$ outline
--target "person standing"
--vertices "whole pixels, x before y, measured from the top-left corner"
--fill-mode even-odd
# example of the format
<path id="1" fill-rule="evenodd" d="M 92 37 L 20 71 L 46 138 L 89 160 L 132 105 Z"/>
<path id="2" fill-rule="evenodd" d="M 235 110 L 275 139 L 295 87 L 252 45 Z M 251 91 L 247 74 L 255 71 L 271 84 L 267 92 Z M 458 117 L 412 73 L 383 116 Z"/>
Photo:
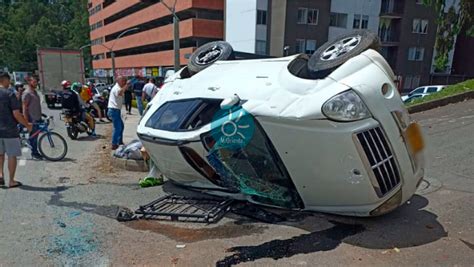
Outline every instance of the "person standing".
<path id="1" fill-rule="evenodd" d="M 127 79 L 122 76 L 117 77 L 117 82 L 111 90 L 109 97 L 108 108 L 108 114 L 111 119 L 113 124 L 112 143 L 112 150 L 116 150 L 119 146 L 123 144 L 123 138 L 124 124 L 121 116 L 121 112 L 125 90 L 127 89 Z"/>
<path id="2" fill-rule="evenodd" d="M 20 104 L 16 96 L 13 91 L 8 89 L 10 82 L 10 77 L 8 73 L 0 71 L 0 186 L 5 186 L 4 170 L 5 156 L 6 154 L 8 157 L 9 183 L 9 188 L 17 187 L 22 185 L 22 183 L 15 180 L 15 176 L 17 167 L 17 157 L 21 156 L 21 145 L 17 126 L 17 122 L 23 125 L 30 131 L 32 130 L 32 126 L 28 123 L 20 112 Z"/>
<path id="3" fill-rule="evenodd" d="M 133 84 L 133 92 L 134 92 L 137 104 L 137 107 L 139 111 L 140 116 L 144 115 L 143 114 L 143 101 L 142 97 L 143 93 L 143 89 L 145 85 L 145 84 L 141 78 L 142 77 L 136 76 L 136 80 Z"/>
<path id="4" fill-rule="evenodd" d="M 126 84 L 127 89 L 125 91 L 124 95 L 125 103 L 125 107 L 128 115 L 131 115 L 132 103 L 133 95 L 133 91 L 132 89 L 130 80 L 128 81 L 127 82 L 127 86 Z"/>
<path id="5" fill-rule="evenodd" d="M 30 145 L 32 154 L 31 155 L 33 159 L 42 160 L 43 158 L 38 151 L 38 135 L 34 135 L 32 134 L 39 130 L 37 123 L 41 122 L 42 118 L 42 114 L 41 103 L 40 97 L 36 90 L 38 83 L 37 79 L 32 76 L 27 78 L 28 85 L 27 86 L 22 97 L 23 107 L 23 116 L 28 122 L 33 124 L 33 128 L 29 135 L 33 135 L 29 140 Z"/>
<path id="6" fill-rule="evenodd" d="M 144 86 L 143 91 L 143 99 L 147 99 L 145 100 L 149 103 L 154 97 L 158 91 L 158 87 L 155 84 L 155 79 L 151 78 L 147 81 L 149 82 Z"/>

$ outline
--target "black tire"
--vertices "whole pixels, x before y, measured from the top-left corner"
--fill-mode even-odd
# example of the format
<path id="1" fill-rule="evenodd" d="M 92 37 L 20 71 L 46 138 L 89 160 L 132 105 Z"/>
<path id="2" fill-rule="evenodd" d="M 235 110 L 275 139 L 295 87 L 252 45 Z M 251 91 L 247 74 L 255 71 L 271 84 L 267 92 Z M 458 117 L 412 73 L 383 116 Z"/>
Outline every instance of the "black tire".
<path id="1" fill-rule="evenodd" d="M 377 34 L 367 30 L 357 30 L 350 33 L 342 35 L 330 42 L 327 42 L 316 50 L 311 57 L 308 63 L 308 68 L 311 74 L 318 76 L 326 75 L 328 74 L 343 64 L 352 57 L 356 56 L 369 49 L 379 50 L 380 44 Z M 338 49 L 338 45 L 344 45 L 344 49 Z"/>
<path id="2" fill-rule="evenodd" d="M 78 136 L 78 132 L 76 128 L 71 126 L 69 127 L 67 127 L 67 133 L 68 135 L 72 140 L 76 140 Z"/>
<path id="3" fill-rule="evenodd" d="M 199 72 L 210 66 L 215 62 L 221 60 L 230 60 L 234 59 L 234 52 L 232 46 L 228 43 L 224 41 L 214 41 L 216 42 L 211 42 L 199 47 L 192 55 L 188 63 L 188 69 L 191 74 L 194 74 Z"/>
<path id="4" fill-rule="evenodd" d="M 41 136 L 38 141 L 38 147 L 39 151 L 43 157 L 50 161 L 59 161 L 65 158 L 67 154 L 68 150 L 68 148 L 66 140 L 59 134 L 55 132 L 49 132 L 51 133 L 46 133 Z M 50 137 L 49 139 L 50 136 L 53 143 L 57 148 L 57 156 L 56 154 L 52 155 L 48 149 L 54 149 L 56 148 L 51 148 Z M 62 144 L 62 149 L 61 147 Z"/>

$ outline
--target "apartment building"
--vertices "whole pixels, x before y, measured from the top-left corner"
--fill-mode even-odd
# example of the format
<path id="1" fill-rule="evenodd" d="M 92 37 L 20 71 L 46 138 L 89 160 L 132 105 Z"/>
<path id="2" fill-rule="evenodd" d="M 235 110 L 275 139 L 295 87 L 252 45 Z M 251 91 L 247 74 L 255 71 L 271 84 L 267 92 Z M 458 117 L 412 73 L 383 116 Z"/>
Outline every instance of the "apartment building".
<path id="1" fill-rule="evenodd" d="M 174 63 L 173 40 L 173 16 L 160 0 L 89 0 L 88 6 L 90 15 L 89 22 L 91 28 L 90 37 L 92 49 L 94 76 L 99 77 L 113 77 L 112 70 L 111 50 L 115 53 L 116 74 L 130 76 L 138 75 L 145 76 L 154 76 L 163 75 L 165 70 L 171 68 Z M 222 40 L 224 32 L 224 0 L 178 0 L 176 6 L 176 13 L 180 20 L 179 26 L 180 32 L 180 63 L 183 65 L 187 63 L 187 55 L 191 54 L 196 48 L 205 43 L 216 40 Z M 162 0 L 172 7 L 175 0 Z M 129 29 L 134 29 L 124 34 Z"/>
<path id="2" fill-rule="evenodd" d="M 328 40 L 332 40 L 341 34 L 348 33 L 356 29 L 367 29 L 378 33 L 381 43 L 381 52 L 393 68 L 398 77 L 399 89 L 404 92 L 420 85 L 433 82 L 433 70 L 434 47 L 437 30 L 436 15 L 432 7 L 424 5 L 422 0 L 244 0 L 226 0 L 226 38 L 234 47 L 241 50 L 274 56 L 280 56 L 298 53 L 306 53 L 310 55 L 322 44 Z M 466 64 L 466 59 L 473 57 L 474 53 L 470 53 L 468 44 L 473 42 L 473 38 L 468 36 L 464 33 L 459 36 L 455 48 L 449 56 L 449 63 L 447 75 L 456 74 L 467 76 L 473 73 L 472 64 Z M 459 4 L 459 0 L 448 0 L 446 8 Z M 266 52 L 262 52 L 266 44 Z"/>

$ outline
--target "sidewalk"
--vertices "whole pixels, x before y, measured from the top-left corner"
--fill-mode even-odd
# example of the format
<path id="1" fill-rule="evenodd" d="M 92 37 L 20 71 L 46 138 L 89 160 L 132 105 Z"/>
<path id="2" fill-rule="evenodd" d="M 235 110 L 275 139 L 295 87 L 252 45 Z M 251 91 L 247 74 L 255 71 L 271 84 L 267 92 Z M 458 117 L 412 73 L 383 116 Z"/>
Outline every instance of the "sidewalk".
<path id="1" fill-rule="evenodd" d="M 132 108 L 132 115 L 127 114 L 122 109 L 122 118 L 124 122 L 124 127 L 123 140 L 125 144 L 129 144 L 132 141 L 138 139 L 137 133 L 137 129 L 139 121 L 141 117 L 137 109 Z M 117 158 L 113 156 L 115 151 L 112 151 L 111 154 L 112 159 L 111 162 L 113 167 L 129 171 L 140 172 L 148 172 L 148 166 L 145 161 L 126 159 Z"/>

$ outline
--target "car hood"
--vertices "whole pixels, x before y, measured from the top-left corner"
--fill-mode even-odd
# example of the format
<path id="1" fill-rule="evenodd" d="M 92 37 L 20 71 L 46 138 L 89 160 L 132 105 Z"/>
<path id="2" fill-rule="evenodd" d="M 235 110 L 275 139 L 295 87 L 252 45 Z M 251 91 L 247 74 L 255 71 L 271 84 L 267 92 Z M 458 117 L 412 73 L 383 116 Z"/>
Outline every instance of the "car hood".
<path id="1" fill-rule="evenodd" d="M 202 98 L 223 99 L 238 95 L 240 99 L 245 100 L 243 108 L 255 116 L 261 116 L 280 117 L 300 119 L 322 119 L 321 107 L 327 99 L 337 93 L 348 89 L 347 86 L 336 82 L 330 78 L 316 80 L 302 79 L 295 76 L 288 71 L 288 64 L 298 56 L 284 58 L 259 60 L 225 61 L 217 62 L 211 66 L 187 79 L 180 79 L 178 73 L 169 78 L 152 102 L 153 106 L 160 106 L 168 101 L 195 98 Z"/>
<path id="2" fill-rule="evenodd" d="M 349 60 L 323 79 L 304 79 L 297 77 L 289 72 L 288 65 L 300 55 L 273 59 L 222 61 L 216 62 L 211 66 L 189 78 L 180 78 L 184 69 L 169 77 L 163 87 L 152 101 L 150 109 L 143 118 L 142 122 L 146 122 L 155 111 L 166 102 L 186 99 L 199 98 L 224 99 L 237 95 L 244 101 L 242 107 L 248 112 L 256 117 L 260 116 L 293 119 L 315 120 L 326 119 L 321 110 L 324 103 L 332 97 L 351 88 L 361 87 L 360 80 L 352 78 L 361 70 L 374 67 L 382 69 L 388 77 L 394 78 L 393 72 L 381 55 L 371 49 Z"/>

